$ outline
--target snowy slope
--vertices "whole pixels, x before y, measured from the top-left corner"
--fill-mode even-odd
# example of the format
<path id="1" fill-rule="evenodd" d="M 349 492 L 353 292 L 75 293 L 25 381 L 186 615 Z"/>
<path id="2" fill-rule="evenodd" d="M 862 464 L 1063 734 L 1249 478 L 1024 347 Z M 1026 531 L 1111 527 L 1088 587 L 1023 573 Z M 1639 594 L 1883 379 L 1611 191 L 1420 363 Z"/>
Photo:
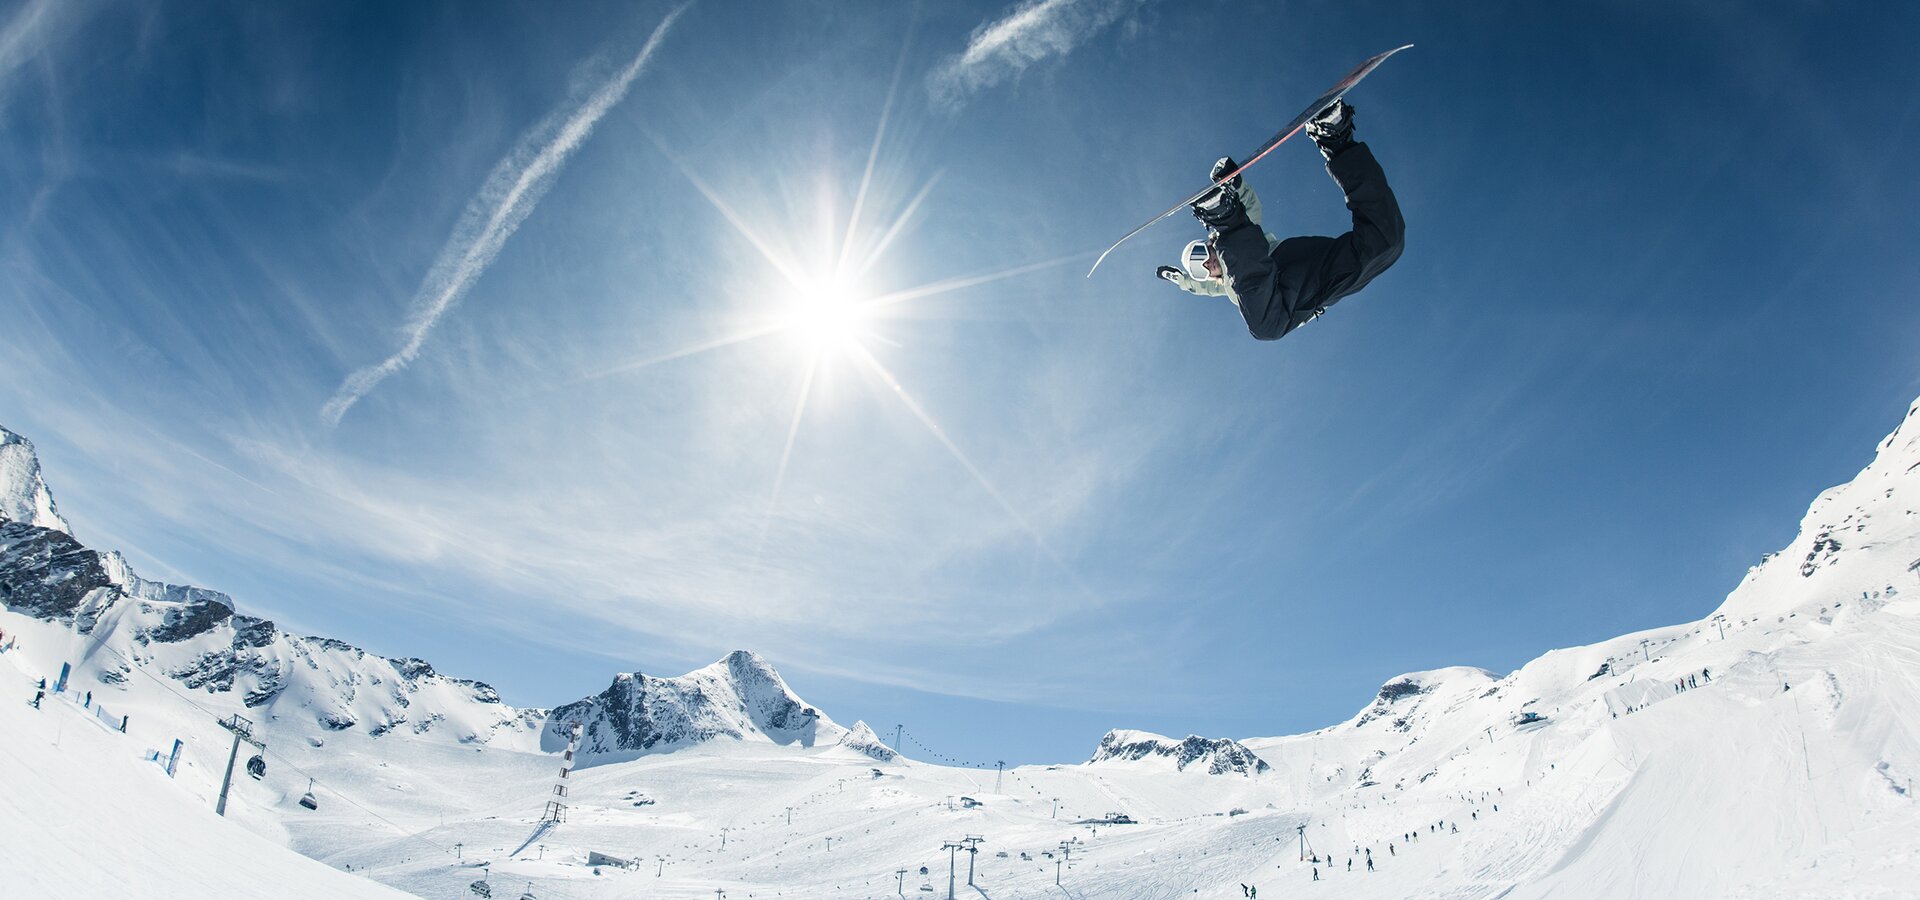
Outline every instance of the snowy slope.
<path id="1" fill-rule="evenodd" d="M 51 494 L 41 477 L 39 460 L 29 440 L 0 426 L 0 520 L 10 520 L 71 533 L 73 529 L 58 513 Z"/>
<path id="2" fill-rule="evenodd" d="M 60 699 L 47 699 L 38 711 L 19 701 L 30 680 L 0 656 L 0 688 L 8 700 L 0 703 L 0 806 L 0 894 L 12 897 L 170 898 L 196 896 L 261 896 L 270 889 L 273 896 L 295 898 L 400 897 L 399 891 L 333 869 L 211 814 L 209 808 L 165 775 L 160 766 L 139 758 L 144 747 L 134 738 L 107 730 L 88 712 Z"/>
<path id="3" fill-rule="evenodd" d="M 1815 864 L 1829 883 L 1854 884 L 1868 897 L 1886 885 L 1920 885 L 1920 840 L 1896 833 L 1920 827 L 1910 782 L 1920 756 L 1920 476 L 1920 404 L 1857 478 L 1819 495 L 1789 548 L 1765 558 L 1710 618 L 1545 654 L 1502 679 L 1468 668 L 1407 675 L 1388 682 L 1375 702 L 1346 723 L 1306 735 L 1245 741 L 1287 775 L 1290 804 L 1339 811 L 1342 843 L 1371 846 L 1430 821 L 1469 819 L 1445 869 L 1377 880 L 1383 897 L 1428 892 L 1436 896 L 1791 896 Z"/>

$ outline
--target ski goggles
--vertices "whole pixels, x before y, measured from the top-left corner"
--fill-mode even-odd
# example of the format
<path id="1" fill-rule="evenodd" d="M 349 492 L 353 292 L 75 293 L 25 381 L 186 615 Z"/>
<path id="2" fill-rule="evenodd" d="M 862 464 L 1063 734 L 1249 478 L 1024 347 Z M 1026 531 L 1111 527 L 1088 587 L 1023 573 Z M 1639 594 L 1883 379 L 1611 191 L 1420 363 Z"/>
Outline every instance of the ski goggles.
<path id="1" fill-rule="evenodd" d="M 1183 265 L 1188 275 L 1196 280 L 1207 280 L 1216 277 L 1207 270 L 1206 262 L 1214 255 L 1206 240 L 1195 240 L 1188 244 L 1183 254 Z"/>

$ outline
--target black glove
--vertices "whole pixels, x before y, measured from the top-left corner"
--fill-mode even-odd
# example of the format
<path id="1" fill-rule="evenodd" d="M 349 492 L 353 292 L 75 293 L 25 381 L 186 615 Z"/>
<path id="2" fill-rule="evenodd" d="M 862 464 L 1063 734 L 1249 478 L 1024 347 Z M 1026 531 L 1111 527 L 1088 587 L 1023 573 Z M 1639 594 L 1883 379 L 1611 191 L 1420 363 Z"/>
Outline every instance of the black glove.
<path id="1" fill-rule="evenodd" d="M 1354 108 L 1341 98 L 1307 123 L 1305 127 L 1306 133 L 1316 144 L 1325 158 L 1329 160 L 1353 143 Z"/>
<path id="2" fill-rule="evenodd" d="M 1157 268 L 1155 272 L 1156 276 L 1162 279 L 1177 283 L 1179 279 L 1184 273 L 1180 270 L 1172 266 L 1162 265 Z"/>

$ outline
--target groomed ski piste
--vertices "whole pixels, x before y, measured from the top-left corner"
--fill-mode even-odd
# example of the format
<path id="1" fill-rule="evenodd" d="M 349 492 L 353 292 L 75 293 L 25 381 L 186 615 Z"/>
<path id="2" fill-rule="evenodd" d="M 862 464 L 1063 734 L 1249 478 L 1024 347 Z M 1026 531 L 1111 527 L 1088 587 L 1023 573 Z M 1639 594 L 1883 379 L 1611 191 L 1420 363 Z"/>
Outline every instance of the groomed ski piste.
<path id="1" fill-rule="evenodd" d="M 1818 495 L 1793 543 L 1761 561 L 1710 617 L 1550 652 L 1505 676 L 1462 666 L 1389 678 L 1350 720 L 1309 734 L 1230 740 L 1115 730 L 1083 761 L 995 771 L 940 764 L 908 734 L 903 756 L 863 723 L 843 727 L 796 696 L 765 659 L 742 650 L 687 676 L 620 675 L 602 692 L 550 710 L 508 708 L 487 685 L 446 677 L 419 660 L 386 660 L 337 641 L 288 635 L 237 612 L 224 594 L 141 581 L 119 558 L 69 538 L 25 442 L 9 434 L 0 450 L 0 647 L 0 894 L 40 897 L 321 896 L 733 898 L 947 896 L 951 864 L 956 896 L 1142 898 L 1263 896 L 1369 898 L 1920 897 L 1920 739 L 1920 403 L 1852 482 Z M 212 813 L 232 739 L 217 720 L 240 714 L 267 745 L 265 778 L 236 774 L 226 819 Z M 563 778 L 568 730 L 583 726 L 580 749 Z M 162 766 L 174 738 L 185 748 L 172 778 Z M 549 802 L 564 803 L 563 822 L 542 824 Z M 43 676 L 50 691 L 37 710 L 27 704 Z M 65 692 L 51 692 L 63 663 L 72 667 Z M 312 783 L 316 810 L 299 805 Z"/>

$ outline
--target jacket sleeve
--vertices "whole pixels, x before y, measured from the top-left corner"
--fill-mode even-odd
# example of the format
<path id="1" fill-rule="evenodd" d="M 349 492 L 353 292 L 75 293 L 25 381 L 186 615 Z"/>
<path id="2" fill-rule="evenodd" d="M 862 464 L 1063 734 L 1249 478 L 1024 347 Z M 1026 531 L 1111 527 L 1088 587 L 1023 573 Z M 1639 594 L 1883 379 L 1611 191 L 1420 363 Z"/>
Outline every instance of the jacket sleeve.
<path id="1" fill-rule="evenodd" d="M 1230 285 L 1253 336 L 1263 340 L 1277 339 L 1363 287 L 1400 257 L 1404 244 L 1404 220 L 1381 167 L 1364 143 L 1356 143 L 1328 162 L 1327 169 L 1343 191 L 1355 226 L 1340 237 L 1297 237 L 1282 241 L 1270 250 L 1259 226 L 1250 224 L 1221 234 L 1217 242 Z"/>

